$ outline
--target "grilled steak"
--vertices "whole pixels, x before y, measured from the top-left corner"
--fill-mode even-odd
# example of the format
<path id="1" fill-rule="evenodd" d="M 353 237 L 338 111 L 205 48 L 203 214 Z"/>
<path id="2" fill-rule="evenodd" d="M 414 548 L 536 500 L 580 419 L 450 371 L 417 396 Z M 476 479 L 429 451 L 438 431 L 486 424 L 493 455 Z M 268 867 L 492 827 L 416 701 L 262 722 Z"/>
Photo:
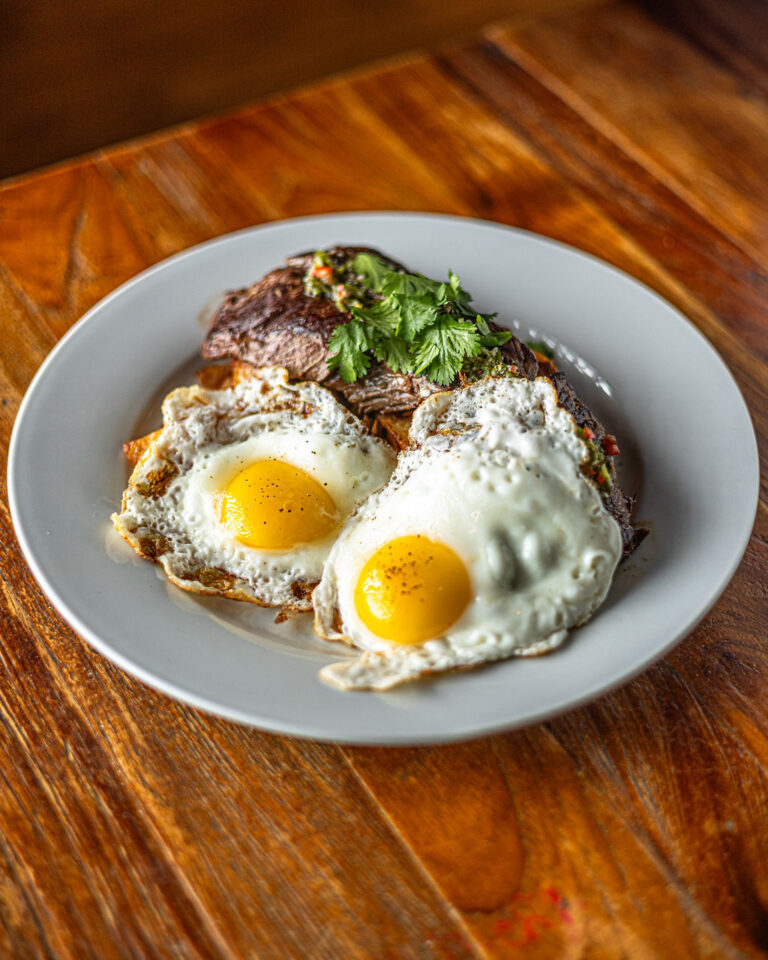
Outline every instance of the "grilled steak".
<path id="1" fill-rule="evenodd" d="M 284 366 L 292 379 L 326 381 L 331 377 L 327 367 L 328 341 L 335 326 L 348 320 L 349 316 L 338 309 L 332 300 L 309 296 L 304 289 L 304 278 L 315 254 L 311 252 L 289 258 L 284 267 L 273 270 L 251 286 L 227 294 L 217 312 L 202 348 L 203 357 L 210 360 L 237 359 L 259 366 Z M 336 247 L 328 253 L 335 262 L 344 262 L 363 250 L 381 256 L 378 252 L 360 248 Z M 403 269 L 398 263 L 382 257 L 392 268 Z M 415 407 L 419 401 L 415 400 L 406 410 Z"/>
<path id="2" fill-rule="evenodd" d="M 288 258 L 284 267 L 273 270 L 251 286 L 228 293 L 217 312 L 202 347 L 202 356 L 209 360 L 233 359 L 259 366 L 284 366 L 292 379 L 321 381 L 339 395 L 358 416 L 382 414 L 406 416 L 431 394 L 446 389 L 422 377 L 393 371 L 382 363 L 375 364 L 365 376 L 350 384 L 330 372 L 327 365 L 329 339 L 335 326 L 351 318 L 328 297 L 310 295 L 305 288 L 305 277 L 314 260 L 314 251 Z M 506 362 L 514 365 L 518 375 L 530 380 L 540 375 L 551 379 L 557 391 L 558 402 L 587 433 L 594 448 L 602 451 L 606 444 L 610 453 L 613 438 L 607 436 L 603 427 L 576 395 L 564 375 L 513 336 L 500 350 Z M 631 501 L 618 488 L 612 458 L 609 454 L 604 461 L 611 478 L 602 500 L 621 528 L 625 557 L 629 554 L 645 535 L 645 531 L 635 531 L 630 522 Z M 370 248 L 338 246 L 324 252 L 333 265 L 344 264 L 359 252 L 369 252 L 380 258 L 392 269 L 405 271 L 406 267 Z"/>

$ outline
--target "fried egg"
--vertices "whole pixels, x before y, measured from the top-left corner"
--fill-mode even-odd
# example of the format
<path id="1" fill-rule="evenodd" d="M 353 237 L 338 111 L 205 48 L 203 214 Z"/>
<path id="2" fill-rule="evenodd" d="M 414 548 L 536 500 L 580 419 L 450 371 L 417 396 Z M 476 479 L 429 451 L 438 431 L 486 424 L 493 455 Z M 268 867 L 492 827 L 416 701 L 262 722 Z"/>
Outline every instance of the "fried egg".
<path id="1" fill-rule="evenodd" d="M 289 383 L 285 369 L 267 368 L 225 390 L 207 390 L 196 386 L 174 390 L 163 402 L 163 429 L 156 434 L 135 469 L 124 494 L 121 512 L 112 517 L 115 527 L 140 555 L 160 564 L 171 581 L 184 589 L 284 608 L 285 613 L 311 609 L 310 594 L 341 525 L 354 509 L 389 478 L 395 457 L 387 443 L 368 434 L 362 423 L 339 404 L 328 390 L 316 383 Z"/>
<path id="2" fill-rule="evenodd" d="M 384 689 L 427 673 L 552 650 L 562 643 L 570 629 L 586 621 L 604 600 L 623 550 L 620 528 L 581 469 L 589 453 L 570 414 L 559 407 L 552 382 L 542 379 L 488 379 L 428 398 L 415 412 L 410 432 L 410 448 L 401 454 L 391 479 L 346 521 L 328 557 L 321 582 L 313 593 L 316 631 L 328 639 L 345 640 L 362 652 L 354 659 L 327 665 L 320 675 L 343 689 Z"/>

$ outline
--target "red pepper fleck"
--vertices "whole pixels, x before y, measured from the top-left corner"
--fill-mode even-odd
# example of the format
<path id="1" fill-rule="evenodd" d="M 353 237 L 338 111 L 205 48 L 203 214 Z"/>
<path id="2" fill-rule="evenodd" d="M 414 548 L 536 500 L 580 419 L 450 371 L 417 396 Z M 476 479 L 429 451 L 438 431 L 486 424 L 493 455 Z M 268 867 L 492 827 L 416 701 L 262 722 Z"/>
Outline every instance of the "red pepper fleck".
<path id="1" fill-rule="evenodd" d="M 621 452 L 615 439 L 612 435 L 606 435 L 603 440 L 603 447 L 605 454 L 611 456 L 617 455 Z"/>
<path id="2" fill-rule="evenodd" d="M 596 478 L 596 482 L 599 484 L 604 484 L 605 480 L 604 476 L 602 474 L 598 474 Z"/>
<path id="3" fill-rule="evenodd" d="M 312 270 L 312 275 L 317 278 L 329 283 L 333 278 L 333 271 L 332 267 L 323 265 L 315 265 Z"/>
<path id="4" fill-rule="evenodd" d="M 583 428 L 584 434 L 587 439 L 594 439 L 596 435 L 590 428 L 585 426 Z"/>

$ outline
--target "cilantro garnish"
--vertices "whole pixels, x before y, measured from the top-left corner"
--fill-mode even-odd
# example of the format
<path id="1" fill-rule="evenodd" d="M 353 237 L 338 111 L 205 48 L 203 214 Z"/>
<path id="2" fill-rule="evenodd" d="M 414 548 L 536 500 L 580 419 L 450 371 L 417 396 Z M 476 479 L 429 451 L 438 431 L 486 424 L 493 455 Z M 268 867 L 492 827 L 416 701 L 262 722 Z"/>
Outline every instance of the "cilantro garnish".
<path id="1" fill-rule="evenodd" d="M 511 338 L 509 331 L 491 331 L 489 321 L 496 315 L 482 315 L 471 309 L 471 296 L 461 287 L 459 277 L 450 271 L 447 282 L 436 281 L 418 274 L 410 274 L 389 268 L 381 259 L 369 253 L 358 253 L 346 267 L 346 273 L 371 294 L 367 303 L 351 303 L 347 309 L 353 319 L 333 329 L 329 344 L 332 353 L 328 366 L 350 384 L 366 373 L 374 357 L 397 371 L 423 375 L 439 385 L 450 385 L 465 362 L 493 350 Z"/>

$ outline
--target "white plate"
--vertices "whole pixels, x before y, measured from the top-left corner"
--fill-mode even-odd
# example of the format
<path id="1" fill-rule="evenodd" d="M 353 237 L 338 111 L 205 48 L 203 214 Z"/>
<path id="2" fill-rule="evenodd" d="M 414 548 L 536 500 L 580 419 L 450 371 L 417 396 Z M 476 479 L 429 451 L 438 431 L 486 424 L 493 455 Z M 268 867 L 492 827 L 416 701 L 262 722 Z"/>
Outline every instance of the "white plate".
<path id="1" fill-rule="evenodd" d="M 684 317 L 645 286 L 588 255 L 529 233 L 475 220 L 421 214 L 367 213 L 302 218 L 242 231 L 186 251 L 142 273 L 96 305 L 56 346 L 30 385 L 15 424 L 9 457 L 9 502 L 19 541 L 36 578 L 60 614 L 97 650 L 140 679 L 174 697 L 226 717 L 282 733 L 353 743 L 413 744 L 466 738 L 539 721 L 586 701 L 634 676 L 683 638 L 712 605 L 730 579 L 745 549 L 756 510 L 758 479 L 756 442 L 747 409 L 732 377 L 714 350 Z M 560 357 L 577 388 L 619 438 L 629 470 L 629 492 L 643 480 L 635 516 L 651 528 L 651 536 L 620 571 L 604 608 L 559 651 L 538 659 L 510 661 L 417 683 L 384 694 L 340 692 L 318 680 L 317 671 L 330 656 L 312 636 L 308 618 L 276 627 L 269 611 L 229 601 L 197 599 L 167 586 L 148 562 L 114 563 L 108 516 L 118 505 L 127 474 L 119 443 L 157 425 L 158 398 L 190 376 L 203 334 L 197 318 L 204 305 L 226 289 L 249 284 L 291 253 L 340 243 L 376 246 L 427 275 L 445 275 L 449 267 L 458 272 L 482 311 L 499 310 L 501 320 L 546 332 L 587 358 L 606 383 L 561 351 Z"/>

